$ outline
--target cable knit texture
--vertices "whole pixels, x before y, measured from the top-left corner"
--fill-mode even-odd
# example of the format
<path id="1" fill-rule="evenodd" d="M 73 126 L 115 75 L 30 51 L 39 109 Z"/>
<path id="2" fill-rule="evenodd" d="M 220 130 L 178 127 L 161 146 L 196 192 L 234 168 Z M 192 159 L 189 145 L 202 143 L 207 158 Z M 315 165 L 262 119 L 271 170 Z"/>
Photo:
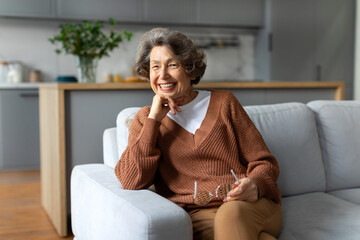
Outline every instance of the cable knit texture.
<path id="1" fill-rule="evenodd" d="M 193 204 L 194 188 L 194 181 L 198 182 L 198 191 L 205 190 L 214 193 L 218 185 L 222 183 L 234 184 L 235 180 L 230 171 L 232 168 L 239 178 L 248 177 L 258 185 L 259 197 L 266 197 L 279 204 L 281 200 L 281 194 L 276 183 L 279 173 L 279 168 L 276 160 L 267 147 L 262 137 L 234 95 L 230 91 L 216 90 L 212 92 L 206 116 L 199 129 L 193 134 L 187 131 L 167 116 L 161 122 L 148 118 L 150 107 L 143 107 L 136 115 L 131 126 L 128 145 L 115 168 L 115 172 L 124 189 L 136 190 L 146 188 L 154 183 L 157 193 L 172 201 L 188 210 L 200 207 Z M 222 204 L 222 199 L 214 198 L 211 202 L 204 207 L 218 206 Z"/>

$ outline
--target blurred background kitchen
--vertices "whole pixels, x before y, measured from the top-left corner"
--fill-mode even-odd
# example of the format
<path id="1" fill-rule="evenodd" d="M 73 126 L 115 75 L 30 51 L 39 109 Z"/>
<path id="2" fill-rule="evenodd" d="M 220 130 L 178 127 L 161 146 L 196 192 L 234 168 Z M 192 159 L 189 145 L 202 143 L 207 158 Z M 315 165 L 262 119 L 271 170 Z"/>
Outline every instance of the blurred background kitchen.
<path id="1" fill-rule="evenodd" d="M 345 81 L 345 99 L 354 98 L 355 40 L 356 0 L 298 0 L 294 1 L 280 0 L 241 0 L 211 1 L 199 0 L 193 1 L 135 0 L 108 0 L 104 1 L 88 0 L 27 0 L 0 0 L 0 62 L 8 62 L 13 69 L 21 68 L 21 82 L 29 82 L 32 74 L 32 81 L 52 82 L 60 75 L 76 75 L 75 58 L 71 55 L 55 55 L 55 47 L 47 40 L 58 32 L 58 25 L 65 22 L 83 20 L 107 20 L 110 16 L 119 21 L 118 30 L 127 29 L 135 34 L 131 42 L 124 42 L 107 58 L 100 59 L 97 71 L 97 82 L 101 82 L 106 74 L 129 76 L 133 75 L 131 69 L 134 63 L 136 49 L 140 36 L 146 31 L 155 26 L 163 26 L 182 31 L 190 35 L 198 45 L 204 48 L 208 57 L 208 68 L 203 80 L 208 81 Z M 10 82 L 19 82 L 19 78 L 13 77 Z"/>
<path id="2" fill-rule="evenodd" d="M 39 126 L 38 89 L 39 83 L 55 83 L 59 76 L 78 76 L 74 55 L 55 54 L 56 46 L 48 40 L 59 33 L 59 24 L 71 22 L 80 22 L 85 19 L 92 21 L 113 18 L 119 22 L 114 29 L 118 31 L 125 29 L 133 33 L 132 41 L 124 41 L 107 57 L 100 59 L 96 73 L 96 83 L 115 81 L 114 76 L 119 76 L 123 79 L 134 75 L 133 68 L 138 42 L 143 33 L 154 27 L 166 27 L 184 32 L 190 36 L 198 46 L 204 49 L 207 55 L 208 67 L 202 82 L 293 82 L 343 82 L 345 86 L 343 99 L 360 99 L 359 73 L 359 46 L 356 28 L 360 28 L 358 13 L 359 5 L 356 0 L 224 0 L 194 0 L 176 1 L 154 0 L 0 0 L 0 170 L 27 169 L 39 168 Z M 269 101 L 265 99 L 266 92 L 256 96 L 250 91 L 240 94 L 246 99 L 250 96 L 248 103 L 256 104 L 286 101 L 277 97 L 278 92 L 274 91 Z M 316 99 L 318 92 L 314 91 L 306 94 Z M 26 152 L 35 156 L 24 161 L 24 157 Z M 29 129 L 27 122 L 34 122 L 33 128 Z M 17 151 L 20 145 L 24 151 Z M 108 25 L 105 30 L 110 32 Z M 288 91 L 287 96 L 293 95 Z"/>

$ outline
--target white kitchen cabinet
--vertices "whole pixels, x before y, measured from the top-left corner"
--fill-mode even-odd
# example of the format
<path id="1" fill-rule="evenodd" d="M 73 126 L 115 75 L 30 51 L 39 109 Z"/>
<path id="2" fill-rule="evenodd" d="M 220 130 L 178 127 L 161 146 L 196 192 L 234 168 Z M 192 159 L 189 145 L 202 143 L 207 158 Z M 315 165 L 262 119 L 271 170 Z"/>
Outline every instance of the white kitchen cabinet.
<path id="1" fill-rule="evenodd" d="M 269 28 L 263 31 L 269 31 L 270 35 L 264 35 L 265 37 L 269 36 L 270 60 L 271 71 L 269 80 L 280 81 L 344 81 L 346 85 L 345 94 L 346 99 L 352 99 L 353 75 L 355 12 L 355 0 L 296 0 L 292 1 L 284 0 L 276 0 L 271 2 L 270 13 L 271 14 Z"/>
<path id="2" fill-rule="evenodd" d="M 144 0 L 144 21 L 152 23 L 165 23 L 169 24 L 173 23 L 180 24 L 193 24 L 215 26 L 227 26 L 250 27 L 259 27 L 263 25 L 264 5 L 264 0 L 225 0 L 221 1 L 215 0 L 191 0 L 177 1 L 155 0 Z"/>
<path id="3" fill-rule="evenodd" d="M 252 27 L 259 27 L 263 24 L 264 0 L 225 0 L 221 1 L 213 0 L 191 0 L 177 1 L 155 0 L 106 0 L 102 1 L 92 0 L 54 0 L 56 3 L 56 15 L 58 18 L 75 19 L 100 19 L 107 20 L 110 16 L 120 21 L 129 22 L 137 22 L 154 24 L 158 23 L 169 24 L 182 24 L 186 25 L 191 24 L 221 26 L 226 25 Z"/>
<path id="4" fill-rule="evenodd" d="M 283 0 L 272 1 L 271 12 L 271 28 L 270 30 L 272 34 L 271 59 L 271 80 L 277 80 L 284 81 L 288 80 L 295 81 L 314 81 L 316 77 L 315 67 L 316 67 L 315 55 L 316 41 L 315 26 L 316 2 L 313 0 L 297 0 L 293 1 Z"/>
<path id="5" fill-rule="evenodd" d="M 189 24 L 194 22 L 195 2 L 191 0 L 175 1 L 161 0 L 144 0 L 144 22 L 163 23 L 168 23 Z"/>
<path id="6" fill-rule="evenodd" d="M 0 0 L 0 16 L 6 16 L 29 17 L 52 17 L 54 16 L 53 5 L 53 0 Z"/>
<path id="7" fill-rule="evenodd" d="M 345 81 L 346 88 L 345 91 L 345 95 L 347 99 L 352 99 L 353 95 L 354 64 L 355 14 L 355 0 L 316 0 L 317 7 L 316 18 L 316 65 L 317 73 L 316 80 L 325 81 Z"/>
<path id="8" fill-rule="evenodd" d="M 107 20 L 111 17 L 119 21 L 128 23 L 165 24 L 175 24 L 192 25 L 190 24 L 214 26 L 254 27 L 258 28 L 263 25 L 264 5 L 264 0 L 191 0 L 177 1 L 155 0 L 49 0 L 0 0 L 0 16 L 29 17 L 41 17 L 58 19 L 97 20 Z"/>
<path id="9" fill-rule="evenodd" d="M 0 89 L 0 171 L 17 170 L 36 169 L 40 169 L 40 158 L 39 153 L 40 149 L 39 140 L 39 118 L 38 95 L 38 89 Z"/>
<path id="10" fill-rule="evenodd" d="M 264 0 L 224 0 L 220 1 L 216 0 L 197 0 L 196 3 L 197 4 L 196 11 L 196 23 L 201 24 L 222 25 L 226 25 L 258 27 L 263 25 L 264 17 Z"/>
<path id="11" fill-rule="evenodd" d="M 58 18 L 73 19 L 105 20 L 107 20 L 111 17 L 119 21 L 132 22 L 139 22 L 142 18 L 142 8 L 141 4 L 142 0 L 101 0 L 103 1 L 95 0 L 56 0 L 56 15 Z"/>

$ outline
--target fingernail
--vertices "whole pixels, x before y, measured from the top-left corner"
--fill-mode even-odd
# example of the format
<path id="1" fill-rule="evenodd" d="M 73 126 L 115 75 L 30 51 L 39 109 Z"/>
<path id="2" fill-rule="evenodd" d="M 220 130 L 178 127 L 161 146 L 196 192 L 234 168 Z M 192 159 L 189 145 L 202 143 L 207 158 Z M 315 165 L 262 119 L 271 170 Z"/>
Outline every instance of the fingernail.
<path id="1" fill-rule="evenodd" d="M 223 202 L 227 202 L 227 199 L 223 199 Z"/>

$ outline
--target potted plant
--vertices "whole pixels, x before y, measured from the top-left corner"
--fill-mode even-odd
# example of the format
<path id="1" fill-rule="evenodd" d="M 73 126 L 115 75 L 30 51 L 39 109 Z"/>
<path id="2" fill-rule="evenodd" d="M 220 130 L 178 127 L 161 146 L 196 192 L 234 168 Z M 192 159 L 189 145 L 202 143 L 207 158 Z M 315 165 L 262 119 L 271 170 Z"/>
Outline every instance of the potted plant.
<path id="1" fill-rule="evenodd" d="M 71 54 L 76 56 L 76 62 L 78 70 L 78 81 L 84 83 L 91 83 L 96 82 L 96 71 L 98 60 L 105 56 L 109 56 L 109 53 L 115 49 L 122 42 L 124 38 L 130 41 L 133 34 L 124 30 L 119 33 L 115 32 L 112 28 L 107 36 L 103 31 L 105 21 L 96 21 L 92 23 L 86 20 L 85 20 L 80 23 L 68 23 L 59 25 L 60 31 L 61 32 L 48 40 L 53 44 L 60 43 L 61 47 L 55 50 L 59 54 L 63 52 L 67 54 Z M 108 22 L 110 27 L 115 26 L 116 24 L 116 20 L 110 18 Z"/>

